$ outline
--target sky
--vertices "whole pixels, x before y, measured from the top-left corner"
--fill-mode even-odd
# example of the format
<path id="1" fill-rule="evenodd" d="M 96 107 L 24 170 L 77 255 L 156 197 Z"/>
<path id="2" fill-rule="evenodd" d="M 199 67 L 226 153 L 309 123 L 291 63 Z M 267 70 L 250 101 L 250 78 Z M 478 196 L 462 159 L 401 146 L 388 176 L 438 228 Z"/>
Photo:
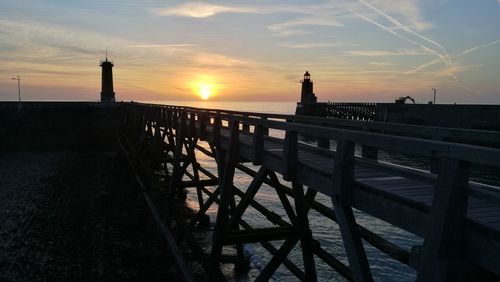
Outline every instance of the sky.
<path id="1" fill-rule="evenodd" d="M 500 104 L 500 0 L 406 0 L 260 1 L 230 1 L 88 0 L 84 1 L 0 0 L 0 100 L 17 100 L 17 83 L 12 77 L 20 76 L 22 100 L 98 100 L 100 91 L 100 62 L 108 49 L 108 59 L 114 62 L 114 88 L 117 101 L 185 100 L 242 101 L 296 101 L 300 99 L 300 81 L 306 70 L 310 72 L 319 101 L 393 102 L 399 96 L 412 96 L 419 104 L 432 100 L 432 88 L 437 88 L 437 103 Z"/>

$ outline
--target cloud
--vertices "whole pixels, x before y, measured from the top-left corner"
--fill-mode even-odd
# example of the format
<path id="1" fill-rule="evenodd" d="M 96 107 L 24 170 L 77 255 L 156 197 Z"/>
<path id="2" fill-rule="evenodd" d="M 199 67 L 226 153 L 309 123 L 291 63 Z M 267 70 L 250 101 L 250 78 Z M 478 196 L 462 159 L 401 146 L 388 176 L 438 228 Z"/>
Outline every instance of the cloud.
<path id="1" fill-rule="evenodd" d="M 280 32 L 287 29 L 294 27 L 301 26 L 333 26 L 340 27 L 344 25 L 333 17 L 319 17 L 315 16 L 313 17 L 306 17 L 298 18 L 288 21 L 281 23 L 268 26 L 268 29 L 275 32 Z"/>
<path id="2" fill-rule="evenodd" d="M 196 44 L 144 44 L 142 45 L 130 45 L 127 47 L 136 48 L 169 48 L 186 47 L 192 47 L 199 46 Z"/>
<path id="3" fill-rule="evenodd" d="M 393 65 L 393 63 L 385 62 L 369 62 L 370 65 L 379 66 L 389 66 Z"/>
<path id="4" fill-rule="evenodd" d="M 95 58 L 104 53 L 105 47 L 114 47 L 119 46 L 125 42 L 109 36 L 77 30 L 72 30 L 58 26 L 45 24 L 39 22 L 0 20 L 0 30 L 4 30 L 0 35 L 0 58 L 4 61 L 13 61 L 27 63 L 37 62 L 39 64 L 38 69 L 41 69 L 46 63 L 49 68 L 53 63 L 64 64 L 72 64 L 91 58 Z M 104 42 L 110 45 L 104 46 Z"/>
<path id="5" fill-rule="evenodd" d="M 191 61 L 194 65 L 204 67 L 231 67 L 249 65 L 250 63 L 246 61 L 234 58 L 224 55 L 209 53 L 200 52 L 198 53 L 194 53 L 190 56 L 189 61 Z"/>
<path id="6" fill-rule="evenodd" d="M 210 17 L 222 13 L 255 13 L 259 11 L 255 8 L 249 7 L 227 6 L 217 5 L 208 3 L 198 2 L 192 2 L 183 4 L 170 8 L 163 8 L 154 10 L 154 13 L 161 16 L 178 16 L 200 18 Z"/>
<path id="7" fill-rule="evenodd" d="M 277 45 L 280 47 L 296 49 L 300 49 L 317 48 L 339 47 L 344 45 L 340 43 L 290 43 L 284 42 Z"/>
<path id="8" fill-rule="evenodd" d="M 312 33 L 313 32 L 304 30 L 298 29 L 285 29 L 281 30 L 274 30 L 274 35 L 282 37 L 286 37 L 297 36 L 301 35 L 312 34 Z"/>
<path id="9" fill-rule="evenodd" d="M 153 9 L 151 13 L 161 16 L 175 16 L 199 18 L 205 18 L 215 16 L 224 13 L 236 13 L 259 14 L 286 13 L 302 13 L 304 12 L 300 7 L 296 6 L 283 5 L 251 6 L 220 5 L 201 2 L 190 2 L 167 8 L 161 8 Z"/>
<path id="10" fill-rule="evenodd" d="M 372 50 L 359 50 L 343 51 L 343 56 L 350 56 L 371 57 L 375 57 L 396 56 L 407 56 L 426 55 L 430 55 L 427 53 L 419 50 L 405 49 L 400 49 L 402 50 L 394 51 Z"/>

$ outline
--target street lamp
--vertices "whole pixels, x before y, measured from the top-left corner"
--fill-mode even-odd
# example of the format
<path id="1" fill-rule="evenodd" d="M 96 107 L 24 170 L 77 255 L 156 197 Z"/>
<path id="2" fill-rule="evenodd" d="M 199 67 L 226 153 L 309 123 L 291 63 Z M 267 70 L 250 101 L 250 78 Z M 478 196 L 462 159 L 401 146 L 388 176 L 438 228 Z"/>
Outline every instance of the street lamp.
<path id="1" fill-rule="evenodd" d="M 13 77 L 12 78 L 12 79 L 17 80 L 17 92 L 19 100 L 19 106 L 17 107 L 21 108 L 21 79 L 18 74 L 17 78 Z"/>
<path id="2" fill-rule="evenodd" d="M 21 97 L 20 86 L 20 82 L 21 80 L 18 74 L 17 78 L 12 78 L 13 80 L 17 80 L 18 82 L 18 95 L 19 103 L 21 103 Z"/>
<path id="3" fill-rule="evenodd" d="M 436 104 L 436 91 L 438 91 L 434 88 L 432 88 L 434 97 L 433 100 L 433 104 Z"/>

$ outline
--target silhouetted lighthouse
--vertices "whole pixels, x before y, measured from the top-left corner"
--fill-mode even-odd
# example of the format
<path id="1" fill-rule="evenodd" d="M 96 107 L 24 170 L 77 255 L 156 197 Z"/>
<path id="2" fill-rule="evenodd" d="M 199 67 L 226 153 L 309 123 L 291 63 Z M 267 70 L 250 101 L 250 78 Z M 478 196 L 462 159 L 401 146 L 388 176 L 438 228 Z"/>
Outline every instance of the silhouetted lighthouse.
<path id="1" fill-rule="evenodd" d="M 301 99 L 301 103 L 312 103 L 317 102 L 317 98 L 313 92 L 313 83 L 310 79 L 310 75 L 308 71 L 306 71 L 305 75 L 304 73 L 304 78 L 302 82 Z"/>
<path id="2" fill-rule="evenodd" d="M 113 90 L 113 77 L 112 73 L 113 63 L 114 62 L 108 61 L 107 55 L 106 53 L 106 58 L 103 62 L 101 59 L 100 65 L 102 68 L 102 81 L 101 98 L 101 102 L 115 102 L 115 94 Z"/>

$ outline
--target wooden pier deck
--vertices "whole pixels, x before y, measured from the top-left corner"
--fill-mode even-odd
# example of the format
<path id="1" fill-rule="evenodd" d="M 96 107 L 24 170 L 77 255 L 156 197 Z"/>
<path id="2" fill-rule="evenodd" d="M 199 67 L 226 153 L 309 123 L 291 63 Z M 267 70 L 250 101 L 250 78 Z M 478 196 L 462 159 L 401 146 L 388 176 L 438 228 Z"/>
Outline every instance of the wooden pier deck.
<path id="1" fill-rule="evenodd" d="M 469 181 L 471 165 L 482 165 L 500 169 L 500 132 L 415 126 L 370 122 L 331 120 L 321 118 L 241 112 L 131 103 L 123 106 L 123 137 L 136 152 L 145 147 L 149 147 L 148 163 L 162 163 L 170 197 L 186 187 L 196 188 L 200 202 L 198 214 L 188 229 L 193 227 L 213 203 L 218 203 L 218 209 L 210 262 L 205 264 L 210 277 L 219 279 L 218 264 L 224 261 L 223 245 L 235 245 L 237 255 L 232 261 L 237 264 L 243 261 L 242 243 L 259 242 L 274 255 L 256 280 L 268 280 L 279 265 L 283 264 L 301 280 L 316 280 L 315 259 L 321 259 L 349 280 L 372 281 L 362 239 L 393 258 L 416 269 L 418 281 L 455 281 L 473 275 L 480 277 L 500 277 L 500 188 Z M 349 264 L 345 265 L 315 243 L 308 221 L 308 211 L 314 209 L 338 223 Z M 408 250 L 397 246 L 356 223 L 353 208 L 370 215 L 423 238 L 423 244 Z M 263 182 L 274 187 L 289 219 L 273 218 L 270 211 L 253 200 Z M 381 161 L 378 157 L 380 151 L 393 152 L 431 159 L 432 164 L 428 171 L 414 169 Z M 241 218 L 248 206 L 252 206 L 267 216 L 276 228 L 252 228 Z M 215 158 L 218 169 L 217 176 L 202 168 L 196 160 L 195 150 Z M 234 186 L 233 179 L 236 168 L 254 177 L 252 183 L 243 191 Z M 299 241 L 302 251 L 303 267 L 298 267 L 286 259 L 287 255 Z M 332 205 L 328 207 L 314 200 L 318 192 L 332 198 Z M 299 135 L 318 139 L 321 147 L 299 142 Z M 267 243 L 279 239 L 284 243 L 277 249 Z M 280 133 L 284 138 L 269 135 L 270 129 Z M 210 150 L 198 145 L 203 141 L 209 142 Z M 257 171 L 250 169 L 246 162 L 259 166 Z M 210 196 L 205 202 L 200 195 L 204 192 Z M 329 144 L 336 141 L 335 150 L 331 150 Z M 204 186 L 217 186 L 211 192 Z"/>

